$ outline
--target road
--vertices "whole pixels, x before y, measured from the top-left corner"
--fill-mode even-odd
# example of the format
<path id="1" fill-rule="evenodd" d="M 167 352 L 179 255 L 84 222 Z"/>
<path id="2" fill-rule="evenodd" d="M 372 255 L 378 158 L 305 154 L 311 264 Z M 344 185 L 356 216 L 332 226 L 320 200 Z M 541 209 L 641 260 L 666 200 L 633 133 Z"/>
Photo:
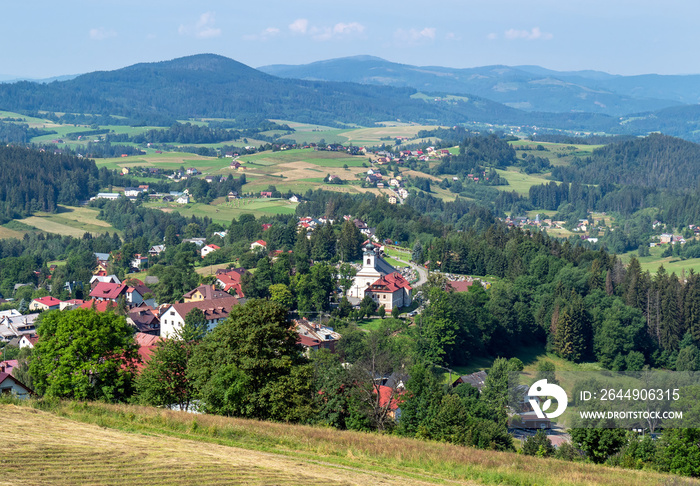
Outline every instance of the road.
<path id="1" fill-rule="evenodd" d="M 392 255 L 391 257 L 395 260 L 405 264 L 413 268 L 417 273 L 419 277 L 418 281 L 411 285 L 415 288 L 420 286 L 427 282 L 428 274 L 428 270 L 423 267 L 411 262 L 402 259 Z"/>

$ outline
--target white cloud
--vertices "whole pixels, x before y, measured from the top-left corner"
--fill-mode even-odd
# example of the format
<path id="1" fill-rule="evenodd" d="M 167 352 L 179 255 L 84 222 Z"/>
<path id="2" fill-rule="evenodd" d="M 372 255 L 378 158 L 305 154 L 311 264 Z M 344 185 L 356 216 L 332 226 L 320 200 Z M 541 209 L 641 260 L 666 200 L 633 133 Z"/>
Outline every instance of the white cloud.
<path id="1" fill-rule="evenodd" d="M 113 30 L 108 30 L 102 27 L 94 28 L 90 29 L 89 34 L 90 38 L 94 40 L 104 40 L 112 37 L 116 37 L 117 33 Z"/>
<path id="2" fill-rule="evenodd" d="M 494 40 L 498 39 L 498 34 L 494 33 L 490 33 L 487 35 L 487 39 L 490 40 Z"/>
<path id="3" fill-rule="evenodd" d="M 542 32 L 539 27 L 534 27 L 531 31 L 525 30 L 510 29 L 505 31 L 504 35 L 506 39 L 511 40 L 523 39 L 528 40 L 551 40 L 554 36 L 550 33 Z"/>
<path id="4" fill-rule="evenodd" d="M 268 27 L 259 33 L 251 35 L 245 35 L 243 38 L 246 40 L 259 40 L 264 41 L 277 36 L 280 34 L 280 29 L 273 27 Z"/>
<path id="5" fill-rule="evenodd" d="M 215 20 L 213 12 L 206 12 L 201 14 L 198 20 L 192 25 L 181 24 L 178 29 L 178 33 L 181 35 L 188 35 L 204 39 L 216 37 L 220 36 L 222 32 L 221 28 L 215 27 Z"/>
<path id="6" fill-rule="evenodd" d="M 296 20 L 291 24 L 289 26 L 289 30 L 294 33 L 303 34 L 307 33 L 308 25 L 308 20 L 301 18 Z"/>
<path id="7" fill-rule="evenodd" d="M 338 23 L 331 27 L 317 27 L 313 26 L 308 30 L 314 40 L 321 41 L 325 41 L 364 33 L 365 28 L 362 24 L 355 22 L 350 23 Z"/>
<path id="8" fill-rule="evenodd" d="M 300 18 L 296 20 L 288 26 L 290 32 L 294 34 L 303 35 L 308 35 L 316 41 L 326 41 L 339 38 L 362 34 L 365 30 L 365 26 L 357 22 L 343 23 L 345 22 L 337 23 L 332 26 L 321 26 L 311 25 L 307 19 Z"/>
<path id="9" fill-rule="evenodd" d="M 445 39 L 452 41 L 457 41 L 461 40 L 461 36 L 452 32 L 450 32 L 445 35 Z"/>
<path id="10" fill-rule="evenodd" d="M 396 30 L 394 36 L 397 41 L 401 42 L 414 44 L 427 41 L 433 41 L 436 36 L 436 29 L 431 27 L 426 27 L 421 30 L 413 29 L 408 30 L 400 29 Z"/>

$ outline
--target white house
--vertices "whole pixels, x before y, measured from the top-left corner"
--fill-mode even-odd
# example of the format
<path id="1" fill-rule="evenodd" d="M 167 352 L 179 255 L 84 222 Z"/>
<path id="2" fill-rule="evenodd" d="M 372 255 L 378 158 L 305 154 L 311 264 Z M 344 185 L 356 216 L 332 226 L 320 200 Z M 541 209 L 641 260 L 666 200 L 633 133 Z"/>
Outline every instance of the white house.
<path id="1" fill-rule="evenodd" d="M 257 240 L 250 245 L 250 249 L 252 250 L 261 249 L 266 249 L 267 247 L 267 243 L 263 240 Z"/>
<path id="2" fill-rule="evenodd" d="M 239 304 L 238 298 L 233 297 L 196 301 L 169 305 L 163 308 L 160 315 L 160 337 L 167 338 L 172 336 L 184 326 L 187 314 L 196 308 L 201 310 L 204 314 L 207 321 L 208 330 L 212 329 L 220 322 L 226 319 L 234 306 Z"/>
<path id="3" fill-rule="evenodd" d="M 145 189 L 137 187 L 126 187 L 124 191 L 124 195 L 127 197 L 137 197 L 140 193 L 145 192 L 146 192 Z"/>
<path id="4" fill-rule="evenodd" d="M 50 296 L 39 298 L 32 300 L 28 307 L 30 311 L 40 311 L 59 310 L 61 302 L 60 300 Z"/>
<path id="5" fill-rule="evenodd" d="M 179 197 L 178 198 L 176 201 L 178 204 L 187 204 L 190 202 L 189 197 L 188 195 L 183 195 Z"/>
<path id="6" fill-rule="evenodd" d="M 24 385 L 11 375 L 8 373 L 2 372 L 0 375 L 0 394 L 9 394 L 22 399 L 29 398 L 33 391 Z"/>
<path id="7" fill-rule="evenodd" d="M 210 244 L 205 246 L 200 250 L 201 256 L 203 258 L 204 258 L 210 253 L 220 249 L 220 247 L 216 245 Z"/>

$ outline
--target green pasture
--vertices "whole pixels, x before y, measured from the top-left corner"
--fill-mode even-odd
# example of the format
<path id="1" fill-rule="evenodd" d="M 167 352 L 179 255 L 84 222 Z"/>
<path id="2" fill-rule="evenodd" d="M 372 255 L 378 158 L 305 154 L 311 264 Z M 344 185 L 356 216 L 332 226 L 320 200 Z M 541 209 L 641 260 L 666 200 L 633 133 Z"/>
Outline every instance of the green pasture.
<path id="1" fill-rule="evenodd" d="M 521 195 L 528 196 L 530 187 L 534 185 L 538 185 L 550 182 L 543 174 L 527 174 L 520 172 L 516 167 L 510 167 L 506 170 L 496 169 L 499 175 L 507 180 L 510 185 L 498 186 L 493 186 L 497 189 L 503 191 L 514 191 Z"/>
<path id="2" fill-rule="evenodd" d="M 199 217 L 208 217 L 218 223 L 229 224 L 233 218 L 237 218 L 242 214 L 246 213 L 255 215 L 256 217 L 267 216 L 278 214 L 294 214 L 296 209 L 297 203 L 293 203 L 285 199 L 265 198 L 244 198 L 233 201 L 220 202 L 219 204 L 209 204 L 193 203 L 182 205 L 175 203 L 149 202 L 144 204 L 147 207 L 163 210 L 168 212 L 173 211 L 177 211 L 182 215 L 188 217 L 193 215 Z"/>
<path id="3" fill-rule="evenodd" d="M 644 272 L 648 271 L 652 274 L 656 274 L 662 264 L 667 274 L 675 273 L 679 276 L 685 272 L 687 274 L 691 269 L 696 273 L 700 273 L 700 258 L 687 259 L 683 260 L 677 256 L 665 257 L 661 257 L 661 255 L 668 245 L 659 245 L 650 249 L 650 256 L 646 257 L 638 257 L 638 252 L 634 251 L 628 252 L 620 255 L 623 262 L 627 264 L 633 255 L 640 263 L 641 268 Z"/>
<path id="4" fill-rule="evenodd" d="M 59 211 L 56 213 L 51 213 L 37 212 L 32 216 L 18 220 L 9 228 L 15 231 L 20 231 L 22 227 L 17 225 L 24 225 L 35 230 L 39 230 L 44 232 L 77 237 L 82 237 L 86 232 L 94 235 L 109 232 L 119 232 L 108 223 L 97 218 L 99 210 L 83 207 L 59 206 Z"/>

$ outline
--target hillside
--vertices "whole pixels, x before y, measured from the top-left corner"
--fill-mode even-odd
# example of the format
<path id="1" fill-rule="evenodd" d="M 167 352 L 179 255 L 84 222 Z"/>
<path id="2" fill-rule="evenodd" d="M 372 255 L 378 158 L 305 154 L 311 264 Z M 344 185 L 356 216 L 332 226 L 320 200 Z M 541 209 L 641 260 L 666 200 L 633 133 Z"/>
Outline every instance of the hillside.
<path id="1" fill-rule="evenodd" d="M 619 485 L 699 484 L 695 481 L 646 471 L 623 470 L 589 464 L 572 463 L 401 438 L 386 435 L 370 434 L 184 413 L 144 407 L 64 402 L 42 403 L 33 401 L 34 406 L 48 411 L 13 405 L 0 405 L 4 421 L 0 436 L 4 444 L 12 444 L 12 454 L 5 457 L 2 484 L 65 485 L 89 482 L 93 484 L 274 484 L 391 485 L 416 484 L 518 484 Z"/>
<path id="2" fill-rule="evenodd" d="M 646 78 L 630 81 L 623 77 L 594 72 L 557 72 L 533 66 L 514 67 L 499 65 L 461 69 L 431 66 L 417 66 L 395 63 L 371 56 L 357 56 L 321 61 L 304 65 L 273 65 L 260 67 L 261 71 L 277 76 L 310 80 L 349 81 L 365 84 L 415 88 L 420 91 L 475 95 L 527 111 L 562 112 L 586 112 L 616 115 L 655 110 L 700 99 L 700 94 L 693 86 L 692 79 L 685 80 L 688 89 L 678 89 L 664 96 L 679 79 L 654 78 L 657 88 L 651 89 L 651 79 Z"/>
<path id="3" fill-rule="evenodd" d="M 176 119 L 207 117 L 238 119 L 281 119 L 333 126 L 341 124 L 358 124 L 368 126 L 387 120 L 449 125 L 473 121 L 513 125 L 532 125 L 575 130 L 610 130 L 619 123 L 616 119 L 600 114 L 578 113 L 530 113 L 476 96 L 440 97 L 418 94 L 415 88 L 356 84 L 357 83 L 284 79 L 269 75 L 222 56 L 203 54 L 168 61 L 138 64 L 117 70 L 85 74 L 71 80 L 42 84 L 27 82 L 0 85 L 0 108 L 17 112 L 39 111 L 117 115 L 129 118 L 134 123 L 168 126 Z"/>
<path id="4" fill-rule="evenodd" d="M 554 179 L 569 182 L 575 181 L 588 184 L 596 184 L 613 183 L 631 186 L 665 189 L 695 189 L 700 181 L 700 145 L 665 135 L 653 134 L 646 137 L 634 140 L 609 144 L 593 151 L 591 157 L 580 159 L 568 167 L 558 167 L 551 173 Z"/>

